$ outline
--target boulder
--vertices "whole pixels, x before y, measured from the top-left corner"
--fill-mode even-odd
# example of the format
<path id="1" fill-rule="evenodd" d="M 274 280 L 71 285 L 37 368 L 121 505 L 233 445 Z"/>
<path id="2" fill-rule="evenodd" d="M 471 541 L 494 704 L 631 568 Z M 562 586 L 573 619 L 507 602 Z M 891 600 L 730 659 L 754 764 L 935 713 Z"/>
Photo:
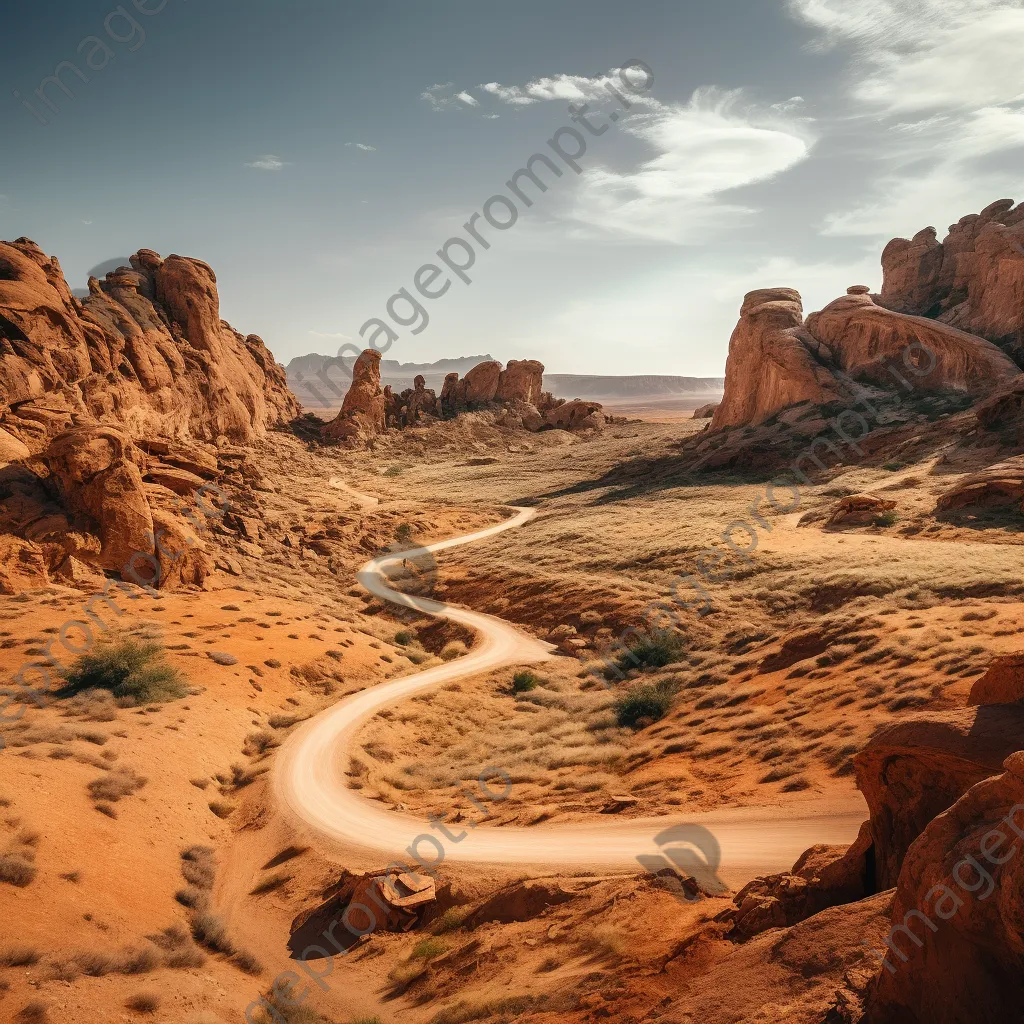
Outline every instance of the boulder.
<path id="1" fill-rule="evenodd" d="M 1018 505 L 1024 512 L 1024 456 L 1016 456 L 987 468 L 981 472 L 964 477 L 938 499 L 937 507 L 941 511 L 951 511 L 971 507 L 986 507 Z"/>
<path id="2" fill-rule="evenodd" d="M 896 238 L 889 242 L 882 253 L 883 283 L 881 298 L 888 308 L 901 312 L 918 315 L 937 315 L 944 290 L 940 283 L 943 265 L 944 247 L 938 240 L 935 227 L 927 227 L 915 235 L 913 239 Z"/>
<path id="3" fill-rule="evenodd" d="M 548 410 L 544 417 L 546 425 L 553 428 L 571 431 L 590 429 L 601 429 L 606 422 L 601 403 L 577 399 L 556 406 Z"/>
<path id="4" fill-rule="evenodd" d="M 1015 433 L 1018 438 L 1024 440 L 1024 373 L 999 387 L 986 399 L 976 406 L 974 411 L 980 425 L 987 431 L 1006 431 Z"/>
<path id="5" fill-rule="evenodd" d="M 457 387 L 457 399 L 459 406 L 467 408 L 495 401 L 502 366 L 498 361 L 489 360 L 478 364 L 470 369 Z"/>
<path id="6" fill-rule="evenodd" d="M 968 1021 L 1020 1021 L 1024 995 L 1024 831 L 1024 751 L 1007 755 L 1000 771 L 968 788 L 944 813 L 929 821 L 907 852 L 897 884 L 889 932 L 875 955 L 887 958 L 868 989 L 865 1020 L 875 1024 L 958 1024 Z"/>
<path id="7" fill-rule="evenodd" d="M 855 494 L 840 499 L 832 509 L 826 522 L 826 526 L 845 525 L 862 525 L 871 523 L 883 513 L 895 509 L 897 505 L 895 501 L 884 499 L 872 494 Z"/>
<path id="8" fill-rule="evenodd" d="M 363 351 L 354 363 L 352 382 L 345 396 L 341 410 L 335 419 L 324 427 L 324 437 L 336 440 L 354 439 L 370 437 L 383 433 L 386 428 L 385 411 L 386 402 L 380 381 L 380 369 L 381 353 L 373 348 Z"/>
<path id="9" fill-rule="evenodd" d="M 445 376 L 439 401 L 440 413 L 443 418 L 448 419 L 454 418 L 459 410 L 459 376 L 457 372 L 452 372 Z"/>
<path id="10" fill-rule="evenodd" d="M 804 326 L 802 302 L 799 292 L 786 288 L 766 288 L 747 293 L 741 308 L 740 319 L 730 342 L 723 399 L 713 416 L 712 429 L 760 424 L 790 406 L 805 402 L 823 405 L 844 399 L 845 391 L 831 371 L 832 353 L 817 343 Z"/>
<path id="11" fill-rule="evenodd" d="M 1024 701 L 1024 651 L 1011 654 L 996 656 L 986 671 L 973 685 L 968 698 L 968 704 L 973 705 L 1011 704 Z"/>
<path id="12" fill-rule="evenodd" d="M 916 390 L 943 390 L 958 389 L 987 396 L 995 388 L 1017 376 L 1020 370 L 1006 354 L 990 342 L 933 320 L 896 312 L 876 303 L 872 296 L 857 288 L 807 318 L 807 329 L 814 338 L 834 354 L 838 369 L 852 377 L 868 379 L 891 387 L 912 388 Z"/>
<path id="13" fill-rule="evenodd" d="M 0 594 L 11 595 L 46 586 L 49 582 L 46 562 L 43 551 L 37 544 L 6 534 L 0 534 Z"/>
<path id="14" fill-rule="evenodd" d="M 1003 705 L 964 708 L 916 717 L 879 731 L 854 759 L 857 783 L 866 800 L 870 811 L 869 830 L 875 875 L 874 888 L 880 891 L 896 885 L 908 849 L 930 822 L 976 784 L 1000 772 L 1003 761 L 1020 746 L 1024 735 L 1024 706 Z"/>
<path id="15" fill-rule="evenodd" d="M 719 407 L 720 403 L 714 402 L 698 407 L 693 414 L 693 419 L 704 419 L 713 417 Z"/>
<path id="16" fill-rule="evenodd" d="M 537 406 L 541 401 L 544 365 L 537 360 L 511 360 L 500 374 L 494 398 L 501 402 L 520 401 Z"/>
<path id="17" fill-rule="evenodd" d="M 133 267 L 111 272 L 103 282 L 91 279 L 89 296 L 80 301 L 72 296 L 56 258 L 47 257 L 32 241 L 24 238 L 0 246 L 0 462 L 26 457 L 10 437 L 36 455 L 77 416 L 80 422 L 101 421 L 121 428 L 131 439 L 146 436 L 213 440 L 222 435 L 246 443 L 298 414 L 298 406 L 287 385 L 283 371 L 257 336 L 244 337 L 220 319 L 215 274 L 206 264 L 175 255 L 165 260 L 144 249 L 131 258 Z"/>

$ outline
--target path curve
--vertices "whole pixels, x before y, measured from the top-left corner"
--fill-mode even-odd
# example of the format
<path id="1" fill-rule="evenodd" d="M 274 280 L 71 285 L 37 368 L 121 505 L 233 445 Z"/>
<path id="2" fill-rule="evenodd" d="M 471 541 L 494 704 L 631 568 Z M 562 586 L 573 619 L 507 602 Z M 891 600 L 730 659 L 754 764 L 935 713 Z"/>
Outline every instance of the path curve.
<path id="1" fill-rule="evenodd" d="M 862 799 L 801 804 L 798 808 L 760 807 L 653 818 L 517 827 L 476 826 L 481 816 L 467 799 L 451 809 L 463 813 L 462 825 L 450 824 L 451 841 L 421 817 L 386 809 L 347 785 L 348 752 L 365 721 L 386 706 L 452 681 L 504 666 L 538 663 L 550 658 L 555 648 L 498 618 L 392 590 L 380 570 L 400 560 L 479 541 L 529 522 L 535 510 L 515 507 L 514 516 L 488 529 L 400 553 L 383 555 L 368 562 L 356 576 L 360 584 L 380 599 L 464 624 L 479 633 L 480 640 L 468 655 L 440 666 L 370 688 L 345 699 L 301 725 L 283 745 L 274 764 L 273 784 L 280 806 L 323 839 L 350 851 L 354 848 L 386 860 L 409 857 L 408 849 L 420 835 L 437 837 L 419 842 L 418 851 L 428 862 L 439 857 L 439 845 L 445 862 L 527 865 L 552 872 L 588 867 L 639 872 L 638 856 L 656 856 L 660 852 L 654 837 L 666 828 L 686 823 L 711 830 L 721 849 L 720 879 L 737 886 L 757 875 L 789 869 L 800 854 L 814 843 L 852 843 L 867 812 Z M 500 804 L 473 790 L 471 795 L 500 814 Z M 498 778 L 489 784 L 496 796 L 505 788 Z"/>

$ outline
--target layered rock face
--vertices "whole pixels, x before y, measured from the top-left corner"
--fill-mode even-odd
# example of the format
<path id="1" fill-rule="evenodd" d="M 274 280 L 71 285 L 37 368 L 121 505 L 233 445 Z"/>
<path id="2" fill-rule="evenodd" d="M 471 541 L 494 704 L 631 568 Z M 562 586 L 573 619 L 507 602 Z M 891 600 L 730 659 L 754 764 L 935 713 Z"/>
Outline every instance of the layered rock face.
<path id="1" fill-rule="evenodd" d="M 822 406 L 841 399 L 844 391 L 831 370 L 832 354 L 820 347 L 804 326 L 802 301 L 799 292 L 786 288 L 768 288 L 747 293 L 742 306 L 739 323 L 731 338 L 726 370 L 725 394 L 712 419 L 712 429 L 760 424 L 788 406 L 806 402 Z"/>
<path id="2" fill-rule="evenodd" d="M 131 258 L 132 268 L 112 272 L 103 283 L 91 278 L 89 297 L 80 302 L 72 296 L 56 259 L 46 256 L 34 243 L 24 238 L 0 246 L 0 459 L 7 461 L 42 452 L 51 439 L 74 422 L 101 422 L 122 427 L 130 437 L 159 436 L 247 442 L 299 413 L 280 367 L 257 335 L 244 337 L 220 319 L 215 273 L 203 262 L 175 255 L 165 260 L 145 249 Z"/>
<path id="3" fill-rule="evenodd" d="M 940 243 L 934 228 L 925 228 L 911 240 L 896 238 L 887 245 L 882 258 L 884 278 L 880 300 L 889 308 L 901 312 L 932 317 L 993 342 L 1024 366 L 1024 205 L 1015 205 L 1013 200 L 1000 200 L 976 215 L 969 215 L 950 227 L 948 236 Z"/>
<path id="4" fill-rule="evenodd" d="M 471 368 L 461 380 L 456 372 L 446 374 L 440 396 L 425 387 L 424 376 L 416 376 L 413 387 L 395 396 L 390 386 L 380 389 L 380 352 L 366 349 L 356 361 L 352 382 L 339 415 L 323 429 L 325 436 L 334 440 L 364 440 L 391 428 L 425 425 L 437 419 L 451 419 L 463 413 L 490 409 L 500 414 L 498 421 L 503 426 L 534 431 L 547 428 L 578 431 L 602 429 L 606 421 L 601 404 L 592 401 L 555 399 L 542 389 L 544 365 L 534 360 L 511 361 L 504 370 L 498 361 L 486 360 Z M 6 440 L 0 434 L 0 453 Z"/>
<path id="5" fill-rule="evenodd" d="M 1019 369 L 1005 353 L 989 342 L 938 322 L 892 311 L 877 304 L 861 285 L 808 318 L 806 328 L 817 342 L 832 351 L 839 370 L 852 377 L 867 378 L 883 385 L 893 386 L 902 381 L 924 390 L 957 389 L 987 395 L 1019 374 Z"/>
<path id="6" fill-rule="evenodd" d="M 894 925 L 887 967 L 879 971 L 868 994 L 866 1020 L 874 1024 L 960 1024 L 963 1020 L 1019 1021 L 1024 994 L 1024 841 L 1024 752 L 1016 752 L 1004 760 L 1003 772 L 972 787 L 943 814 L 931 820 L 908 850 L 898 882 L 892 920 Z"/>

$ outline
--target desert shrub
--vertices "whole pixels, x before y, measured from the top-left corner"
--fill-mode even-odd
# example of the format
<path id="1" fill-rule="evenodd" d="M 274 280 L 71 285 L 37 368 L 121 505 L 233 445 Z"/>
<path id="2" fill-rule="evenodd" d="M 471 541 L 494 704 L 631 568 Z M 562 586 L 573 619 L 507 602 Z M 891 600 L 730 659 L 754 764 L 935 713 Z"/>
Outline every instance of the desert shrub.
<path id="1" fill-rule="evenodd" d="M 115 972 L 118 966 L 117 962 L 114 957 L 109 954 L 95 951 L 90 951 L 77 954 L 74 958 L 75 962 L 82 973 L 90 977 L 102 977 Z"/>
<path id="2" fill-rule="evenodd" d="M 634 728 L 660 720 L 670 710 L 675 697 L 673 684 L 664 681 L 655 685 L 644 684 L 635 687 L 615 703 L 616 720 L 620 726 Z"/>
<path id="3" fill-rule="evenodd" d="M 118 815 L 116 810 L 111 804 L 101 802 L 94 805 L 95 809 L 96 810 L 112 819 L 117 819 Z"/>
<path id="4" fill-rule="evenodd" d="M 898 513 L 894 510 L 888 510 L 875 517 L 872 523 L 877 526 L 891 527 L 897 523 L 899 519 Z"/>
<path id="5" fill-rule="evenodd" d="M 500 1017 L 507 1020 L 523 1013 L 535 1003 L 534 997 L 529 995 L 502 997 L 501 999 L 473 1004 L 461 1001 L 454 1006 L 443 1009 L 431 1019 L 431 1024 L 465 1024 L 494 1017 Z"/>
<path id="6" fill-rule="evenodd" d="M 618 669 L 623 672 L 632 669 L 660 668 L 681 661 L 686 653 L 684 637 L 677 632 L 663 630 L 653 630 L 648 634 L 639 634 L 628 647 L 628 651 L 619 657 L 617 664 Z"/>
<path id="7" fill-rule="evenodd" d="M 256 1020 L 257 1024 L 335 1024 L 308 1006 L 300 1005 L 301 1000 L 293 994 L 293 984 L 289 981 L 283 981 L 274 985 L 262 998 L 270 1008 L 269 1012 L 261 1008 L 260 1015 Z M 365 1018 L 368 1023 L 376 1018 Z"/>
<path id="8" fill-rule="evenodd" d="M 38 963 L 41 955 L 35 950 L 29 947 L 11 947 L 0 951 L 0 967 L 19 967 L 32 966 Z"/>
<path id="9" fill-rule="evenodd" d="M 386 469 L 383 475 L 387 477 L 396 477 L 401 475 L 404 471 L 404 467 L 398 464 L 394 464 Z"/>
<path id="10" fill-rule="evenodd" d="M 37 870 L 34 864 L 17 854 L 5 854 L 0 856 L 0 881 L 22 888 L 26 887 L 35 879 Z"/>
<path id="11" fill-rule="evenodd" d="M 183 969 L 198 968 L 204 966 L 206 962 L 206 956 L 195 946 L 190 944 L 186 947 L 172 950 L 166 954 L 164 960 L 165 966 L 171 969 Z"/>
<path id="12" fill-rule="evenodd" d="M 448 951 L 449 948 L 447 944 L 435 938 L 427 938 L 418 942 L 410 954 L 409 959 L 430 959 L 439 956 Z"/>
<path id="13" fill-rule="evenodd" d="M 193 937 L 196 942 L 214 952 L 232 956 L 236 951 L 235 947 L 229 936 L 222 920 L 215 915 L 207 912 L 201 912 L 194 917 L 191 923 Z"/>
<path id="14" fill-rule="evenodd" d="M 137 950 L 130 950 L 124 954 L 118 967 L 119 973 L 131 975 L 148 973 L 156 969 L 160 962 L 158 956 L 152 949 L 145 948 Z"/>
<path id="15" fill-rule="evenodd" d="M 440 653 L 440 657 L 445 661 L 450 661 L 467 654 L 467 648 L 465 644 L 460 641 L 452 641 L 446 644 Z"/>
<path id="16" fill-rule="evenodd" d="M 148 1014 L 155 1013 L 161 1004 L 161 1000 L 158 994 L 152 993 L 140 993 L 128 998 L 125 1003 L 126 1008 L 135 1012 Z"/>
<path id="17" fill-rule="evenodd" d="M 262 964 L 255 956 L 245 951 L 238 951 L 233 956 L 231 962 L 242 971 L 247 974 L 255 977 L 260 975 L 264 972 L 264 968 Z"/>
<path id="18" fill-rule="evenodd" d="M 541 681 L 534 673 L 524 670 L 514 674 L 512 680 L 512 688 L 515 693 L 527 692 L 536 688 Z"/>
<path id="19" fill-rule="evenodd" d="M 15 1016 L 14 1019 L 19 1024 L 46 1024 L 50 1019 L 48 1011 L 48 1004 L 39 1000 L 35 1000 L 25 1005 Z"/>
<path id="20" fill-rule="evenodd" d="M 251 757 L 265 753 L 269 749 L 280 745 L 280 741 L 273 733 L 265 730 L 248 734 L 245 739 L 243 749 L 244 754 Z"/>
<path id="21" fill-rule="evenodd" d="M 445 934 L 453 931 L 462 926 L 469 913 L 469 908 L 459 907 L 450 907 L 441 914 L 433 924 L 431 930 L 436 934 Z"/>
<path id="22" fill-rule="evenodd" d="M 396 633 L 394 639 L 395 643 L 399 645 L 404 646 L 412 642 L 414 638 L 414 634 L 407 630 L 401 630 Z"/>
<path id="23" fill-rule="evenodd" d="M 133 770 L 129 768 L 117 768 L 108 772 L 103 776 L 89 783 L 87 788 L 91 798 L 95 801 L 100 801 L 108 803 L 115 803 L 123 798 L 131 795 L 139 789 L 146 785 L 147 779 L 139 775 Z"/>
<path id="24" fill-rule="evenodd" d="M 165 950 L 171 950 L 192 944 L 188 933 L 181 924 L 175 923 L 157 934 L 147 936 L 147 939 L 159 948 Z"/>
<path id="25" fill-rule="evenodd" d="M 162 703 L 187 696 L 187 684 L 181 673 L 166 662 L 162 645 L 126 639 L 102 643 L 96 652 L 83 655 L 63 674 L 65 683 L 57 696 L 69 697 L 91 690 L 100 689 L 110 691 L 115 698 L 136 704 Z"/>

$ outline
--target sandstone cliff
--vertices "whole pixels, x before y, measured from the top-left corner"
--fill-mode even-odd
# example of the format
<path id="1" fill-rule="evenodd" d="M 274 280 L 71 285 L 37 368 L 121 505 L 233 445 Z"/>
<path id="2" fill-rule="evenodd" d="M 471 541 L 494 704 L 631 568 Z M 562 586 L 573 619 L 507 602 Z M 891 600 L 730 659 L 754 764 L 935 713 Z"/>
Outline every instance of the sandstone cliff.
<path id="1" fill-rule="evenodd" d="M 0 459 L 23 452 L 16 441 L 34 453 L 42 452 L 52 437 L 76 421 L 118 424 L 132 437 L 157 436 L 245 442 L 294 417 L 299 408 L 286 383 L 283 371 L 259 337 L 241 335 L 220 318 L 215 273 L 203 262 L 173 255 L 165 260 L 147 249 L 132 256 L 132 268 L 114 271 L 102 282 L 91 278 L 89 297 L 81 301 L 72 296 L 56 259 L 45 255 L 33 242 L 23 238 L 0 246 Z"/>

